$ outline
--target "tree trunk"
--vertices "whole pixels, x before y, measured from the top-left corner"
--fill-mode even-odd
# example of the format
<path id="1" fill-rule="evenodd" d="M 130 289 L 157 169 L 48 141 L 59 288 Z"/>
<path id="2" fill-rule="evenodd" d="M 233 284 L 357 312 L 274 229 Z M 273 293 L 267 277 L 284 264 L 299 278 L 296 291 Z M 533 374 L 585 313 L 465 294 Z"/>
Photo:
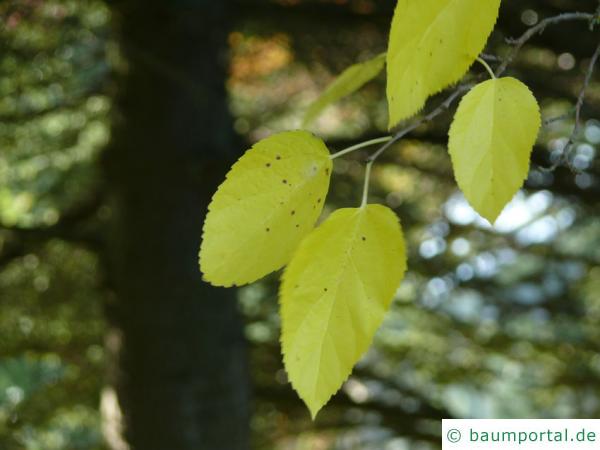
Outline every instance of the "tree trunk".
<path id="1" fill-rule="evenodd" d="M 223 0 L 169 1 L 130 0 L 113 4 L 124 63 L 118 66 L 116 112 L 111 145 L 104 156 L 103 165 L 112 199 L 109 251 L 109 279 L 117 295 L 107 309 L 113 331 L 108 342 L 109 354 L 116 356 L 112 379 L 123 420 L 123 439 L 129 448 L 143 450 L 232 450 L 248 448 L 248 377 L 241 321 L 238 316 L 234 291 L 213 288 L 202 282 L 197 260 L 203 217 L 216 186 L 221 181 L 237 147 L 226 105 L 223 60 L 227 29 L 225 22 L 232 3 Z"/>

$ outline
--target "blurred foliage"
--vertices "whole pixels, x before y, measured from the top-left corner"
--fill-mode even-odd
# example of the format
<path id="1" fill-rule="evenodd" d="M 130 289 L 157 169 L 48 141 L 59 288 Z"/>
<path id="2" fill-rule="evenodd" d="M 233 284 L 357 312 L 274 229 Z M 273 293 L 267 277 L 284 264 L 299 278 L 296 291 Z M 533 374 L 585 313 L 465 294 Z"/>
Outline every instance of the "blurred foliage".
<path id="1" fill-rule="evenodd" d="M 402 217 L 410 250 L 410 269 L 376 341 L 339 394 L 312 425 L 304 406 L 288 386 L 278 347 L 277 280 L 275 276 L 240 290 L 240 307 L 245 316 L 257 405 L 252 422 L 256 449 L 436 449 L 441 417 L 598 417 L 600 413 L 600 229 L 599 210 L 600 80 L 593 78 L 585 109 L 585 124 L 570 159 L 577 172 L 561 167 L 551 174 L 540 169 L 558 157 L 574 124 L 572 116 L 547 126 L 538 142 L 529 181 L 493 228 L 477 217 L 456 189 L 445 147 L 446 116 L 390 150 L 374 168 L 373 200 L 388 204 Z M 97 164 L 99 152 L 109 140 L 111 39 L 109 8 L 101 1 L 11 0 L 0 3 L 0 343 L 0 449 L 102 449 L 98 404 L 105 374 L 103 306 L 111 300 L 103 283 L 102 256 L 95 233 L 110 210 L 103 203 Z M 384 51 L 391 6 L 375 1 L 303 1 L 253 2 L 240 0 L 240 17 L 229 37 L 231 64 L 227 82 L 236 131 L 250 142 L 276 131 L 298 127 L 304 109 L 345 66 Z M 567 113 L 572 107 L 597 37 L 582 23 L 549 29 L 524 50 L 511 69 L 532 86 L 542 105 L 545 118 Z M 353 96 L 326 110 L 313 129 L 327 139 L 333 150 L 385 132 L 386 108 L 381 77 Z M 508 49 L 502 38 L 516 35 L 545 16 L 567 10 L 595 10 L 596 1 L 506 1 L 488 53 L 501 55 Z M 359 203 L 365 152 L 337 161 L 327 210 Z"/>
<path id="2" fill-rule="evenodd" d="M 99 415 L 97 411 L 104 367 L 102 300 L 98 287 L 98 269 L 96 256 L 85 250 L 58 240 L 53 240 L 4 266 L 0 274 L 0 301 L 2 305 L 0 324 L 3 336 L 0 363 L 0 441 L 4 444 L 0 448 L 51 449 L 77 448 L 88 449 L 100 448 Z"/>
<path id="3" fill-rule="evenodd" d="M 3 75 L 0 82 L 0 217 L 2 224 L 26 226 L 51 225 L 59 220 L 59 211 L 90 189 L 94 181 L 91 162 L 108 140 L 107 120 L 109 105 L 104 86 L 109 69 L 106 56 L 109 11 L 102 2 L 83 1 L 7 1 L 0 5 L 2 24 L 0 28 L 1 55 L 0 70 Z"/>
<path id="4" fill-rule="evenodd" d="M 98 407 L 104 367 L 102 299 L 97 256 L 82 246 L 53 236 L 49 231 L 61 223 L 64 212 L 94 195 L 98 183 L 94 163 L 99 151 L 107 143 L 109 103 L 105 86 L 109 68 L 106 57 L 109 17 L 107 6 L 97 1 L 5 1 L 0 4 L 0 195 L 0 343 L 0 449 L 5 450 L 102 449 Z"/>

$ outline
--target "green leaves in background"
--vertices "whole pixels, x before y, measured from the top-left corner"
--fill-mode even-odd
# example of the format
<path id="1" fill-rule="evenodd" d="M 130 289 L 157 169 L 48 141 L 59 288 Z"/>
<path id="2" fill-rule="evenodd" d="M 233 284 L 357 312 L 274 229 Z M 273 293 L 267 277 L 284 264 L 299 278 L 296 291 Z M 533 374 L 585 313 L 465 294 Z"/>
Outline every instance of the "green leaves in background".
<path id="1" fill-rule="evenodd" d="M 6 358 L 0 359 L 0 419 L 7 420 L 17 406 L 24 401 L 28 400 L 35 392 L 59 380 L 64 376 L 66 368 L 58 360 L 50 358 L 42 359 L 37 359 L 30 356 L 23 356 L 18 358 Z"/>
<path id="2" fill-rule="evenodd" d="M 367 61 L 350 66 L 335 79 L 327 88 L 315 102 L 311 104 L 303 119 L 303 127 L 309 126 L 328 106 L 346 96 L 356 91 L 369 81 L 376 77 L 382 70 L 384 66 L 386 55 L 383 53 Z"/>
<path id="3" fill-rule="evenodd" d="M 406 269 L 405 244 L 397 217 L 389 208 L 379 205 L 369 205 L 365 207 L 338 210 L 303 241 L 286 270 L 282 282 L 280 297 L 282 328 L 281 340 L 285 366 L 292 385 L 309 408 L 313 417 L 346 380 L 354 365 L 370 345 L 375 332 L 380 325 Z"/>
<path id="4" fill-rule="evenodd" d="M 400 0 L 397 5 L 391 27 L 387 57 L 387 95 L 389 107 L 389 128 L 395 126 L 398 122 L 415 114 L 421 109 L 429 96 L 458 81 L 465 73 L 484 47 L 489 35 L 492 31 L 498 15 L 500 0 L 419 0 Z"/>
<path id="5" fill-rule="evenodd" d="M 479 84 L 462 99 L 449 133 L 449 148 L 456 180 L 468 201 L 478 213 L 493 223 L 507 204 L 522 185 L 528 173 L 530 156 L 537 137 L 541 122 L 539 107 L 535 98 L 526 85 L 516 79 L 508 77 L 499 79 L 492 79 Z"/>
<path id="6" fill-rule="evenodd" d="M 277 134 L 258 142 L 236 162 L 212 199 L 204 226 L 202 243 L 200 251 L 200 267 L 206 281 L 218 286 L 227 286 L 247 284 L 283 267 L 290 259 L 300 240 L 312 230 L 321 212 L 328 189 L 332 165 L 328 150 L 322 140 L 305 131 L 291 131 Z"/>

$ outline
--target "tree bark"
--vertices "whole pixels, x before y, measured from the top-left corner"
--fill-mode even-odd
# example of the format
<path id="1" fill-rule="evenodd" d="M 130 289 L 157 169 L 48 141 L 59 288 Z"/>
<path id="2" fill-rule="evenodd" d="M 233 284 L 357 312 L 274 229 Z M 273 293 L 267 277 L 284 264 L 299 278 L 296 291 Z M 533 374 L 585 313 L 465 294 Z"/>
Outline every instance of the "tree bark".
<path id="1" fill-rule="evenodd" d="M 104 155 L 103 167 L 111 194 L 111 227 L 108 248 L 109 280 L 115 292 L 115 300 L 106 307 L 113 330 L 108 349 L 114 356 L 115 369 L 111 375 L 123 421 L 123 439 L 132 450 L 232 450 L 248 448 L 248 377 L 241 321 L 238 315 L 234 291 L 213 288 L 202 282 L 198 267 L 197 256 L 205 210 L 217 185 L 221 181 L 237 147 L 226 105 L 224 59 L 229 1 L 152 1 L 131 0 L 112 3 L 123 61 L 118 65 L 116 111 L 111 145 Z"/>

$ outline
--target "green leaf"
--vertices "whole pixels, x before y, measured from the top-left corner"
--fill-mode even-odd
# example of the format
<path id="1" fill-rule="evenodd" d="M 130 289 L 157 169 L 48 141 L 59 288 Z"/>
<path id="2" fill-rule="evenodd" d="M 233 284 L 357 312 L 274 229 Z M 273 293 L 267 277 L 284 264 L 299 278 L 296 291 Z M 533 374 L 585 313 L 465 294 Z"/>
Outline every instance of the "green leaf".
<path id="1" fill-rule="evenodd" d="M 451 156 L 456 181 L 467 199 L 476 211 L 491 223 L 495 222 L 502 210 L 522 185 L 528 173 L 530 156 L 537 137 L 541 122 L 538 103 L 526 85 L 516 79 L 508 77 L 485 81 L 474 88 L 464 97 L 459 106 L 449 133 L 449 152 Z"/>
<path id="2" fill-rule="evenodd" d="M 397 216 L 388 208 L 380 205 L 369 205 L 365 207 L 337 210 L 303 241 L 285 271 L 280 293 L 282 328 L 282 347 L 285 366 L 293 387 L 308 406 L 313 419 L 320 409 L 339 388 L 349 375 L 353 366 L 367 349 L 391 302 L 406 269 L 405 245 Z"/>
<path id="3" fill-rule="evenodd" d="M 277 134 L 258 142 L 236 162 L 212 199 L 203 229 L 203 239 L 200 251 L 200 267 L 206 281 L 218 286 L 240 285 L 252 282 L 286 265 L 300 241 L 311 231 L 321 212 L 328 189 L 332 165 L 328 150 L 322 140 L 305 131 L 292 131 Z"/>
<path id="4" fill-rule="evenodd" d="M 383 69 L 385 62 L 385 52 L 367 61 L 350 66 L 335 79 L 320 96 L 309 108 L 305 114 L 303 121 L 303 127 L 306 127 L 320 115 L 323 110 L 333 103 L 350 94 L 356 91 L 369 81 L 376 77 Z"/>
<path id="5" fill-rule="evenodd" d="M 500 0 L 399 0 L 396 8 L 391 27 L 387 57 L 387 95 L 389 107 L 389 128 L 393 127 L 400 121 L 410 117 L 420 110 L 429 96 L 460 80 L 483 49 L 498 16 Z"/>

